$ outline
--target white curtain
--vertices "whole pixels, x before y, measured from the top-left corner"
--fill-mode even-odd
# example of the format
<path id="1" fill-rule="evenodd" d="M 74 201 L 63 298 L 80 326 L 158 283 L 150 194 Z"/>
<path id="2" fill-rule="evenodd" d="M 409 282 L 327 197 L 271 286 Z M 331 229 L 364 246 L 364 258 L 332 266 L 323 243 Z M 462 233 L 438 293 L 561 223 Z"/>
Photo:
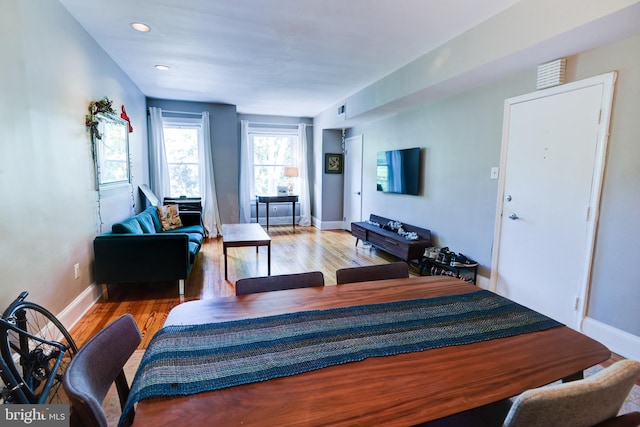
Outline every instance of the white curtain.
<path id="1" fill-rule="evenodd" d="M 240 214 L 240 223 L 251 223 L 251 196 L 250 192 L 252 183 L 254 178 L 253 149 L 251 139 L 249 136 L 249 122 L 246 120 L 241 120 L 241 146 L 240 175 L 239 192 Z"/>
<path id="2" fill-rule="evenodd" d="M 216 237 L 220 235 L 220 218 L 215 187 L 212 148 L 210 128 L 210 117 L 209 112 L 202 112 L 202 119 L 199 146 L 200 146 L 199 153 L 200 186 L 203 206 L 203 223 L 208 237 Z"/>
<path id="3" fill-rule="evenodd" d="M 300 209 L 300 216 L 299 225 L 303 226 L 307 226 L 311 225 L 310 192 L 309 187 L 307 149 L 306 124 L 302 123 L 298 125 L 298 145 L 297 150 L 293 151 L 294 159 L 299 169 L 300 185 L 299 197 Z"/>
<path id="4" fill-rule="evenodd" d="M 161 204 L 164 197 L 170 195 L 170 184 L 167 160 L 165 151 L 162 112 L 160 108 L 154 107 L 149 107 L 149 157 L 150 179 L 150 187 L 152 191 L 158 198 Z"/>

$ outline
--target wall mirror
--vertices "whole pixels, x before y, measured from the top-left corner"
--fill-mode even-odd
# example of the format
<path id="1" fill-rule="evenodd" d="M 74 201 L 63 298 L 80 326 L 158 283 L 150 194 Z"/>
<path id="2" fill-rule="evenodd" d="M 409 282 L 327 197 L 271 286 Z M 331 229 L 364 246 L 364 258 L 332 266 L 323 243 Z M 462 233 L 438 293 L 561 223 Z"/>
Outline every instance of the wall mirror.
<path id="1" fill-rule="evenodd" d="M 129 157 L 128 124 L 125 120 L 113 115 L 103 113 L 99 113 L 95 116 L 98 120 L 98 134 L 93 136 L 96 176 L 97 185 L 98 189 L 120 185 L 125 185 L 130 183 L 130 161 Z"/>

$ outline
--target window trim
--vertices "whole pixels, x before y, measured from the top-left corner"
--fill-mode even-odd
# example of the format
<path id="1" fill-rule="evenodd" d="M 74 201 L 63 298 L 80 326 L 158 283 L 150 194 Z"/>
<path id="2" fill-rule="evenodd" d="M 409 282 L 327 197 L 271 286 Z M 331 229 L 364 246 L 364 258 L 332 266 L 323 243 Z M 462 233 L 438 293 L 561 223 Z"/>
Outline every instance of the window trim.
<path id="1" fill-rule="evenodd" d="M 200 196 L 194 195 L 187 195 L 187 197 L 202 197 L 203 190 L 202 185 L 203 180 L 201 167 L 204 154 L 203 151 L 204 147 L 202 146 L 203 136 L 202 122 L 201 118 L 181 117 L 176 117 L 172 116 L 168 117 L 163 116 L 163 132 L 165 128 L 194 129 L 198 132 L 196 136 L 198 148 L 198 159 L 196 163 L 198 170 L 198 185 Z M 172 162 L 171 163 L 167 157 L 167 165 L 176 163 Z M 181 195 L 174 195 L 170 194 L 170 197 L 178 197 Z"/>
<path id="2" fill-rule="evenodd" d="M 283 167 L 287 166 L 300 167 L 295 161 L 295 152 L 296 148 L 295 145 L 299 143 L 299 133 L 298 135 L 297 125 L 283 125 L 284 127 L 254 126 L 256 127 L 250 126 L 247 134 L 249 139 L 251 150 L 253 172 L 253 178 L 250 183 L 250 202 L 255 203 L 256 199 L 255 178 L 255 171 L 257 166 L 255 162 L 255 147 L 253 138 L 256 136 L 285 136 L 294 138 L 291 145 L 291 154 L 292 164 L 280 165 L 271 164 L 258 166 L 270 166 L 274 167 L 279 166 Z M 291 126 L 296 126 L 294 130 Z"/>

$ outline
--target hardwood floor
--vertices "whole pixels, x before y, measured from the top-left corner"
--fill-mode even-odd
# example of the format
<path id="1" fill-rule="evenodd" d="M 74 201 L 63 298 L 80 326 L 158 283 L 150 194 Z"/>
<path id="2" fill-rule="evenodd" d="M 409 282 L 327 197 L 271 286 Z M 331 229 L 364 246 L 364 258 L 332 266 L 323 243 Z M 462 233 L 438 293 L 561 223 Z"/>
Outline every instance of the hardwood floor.
<path id="1" fill-rule="evenodd" d="M 271 226 L 268 233 L 272 239 L 272 275 L 312 271 L 321 271 L 324 275 L 326 285 L 336 284 L 335 271 L 340 268 L 367 265 L 381 264 L 399 260 L 393 256 L 360 242 L 355 247 L 355 239 L 349 232 L 341 230 L 319 230 L 314 227 L 296 227 L 295 234 L 290 226 Z M 111 285 L 109 289 L 109 301 L 99 300 L 70 331 L 79 346 L 83 345 L 87 340 L 122 314 L 132 313 L 143 336 L 139 349 L 145 349 L 153 335 L 161 328 L 170 310 L 180 303 L 177 282 Z M 185 300 L 216 298 L 235 295 L 235 281 L 240 278 L 267 275 L 267 248 L 261 246 L 257 255 L 254 247 L 228 248 L 229 280 L 224 280 L 224 262 L 221 238 L 207 239 L 188 279 L 185 283 Z M 604 368 L 623 357 L 614 353 L 609 360 L 601 364 Z M 410 269 L 410 275 L 417 275 L 417 271 Z"/>
<path id="2" fill-rule="evenodd" d="M 336 284 L 335 271 L 340 268 L 387 263 L 399 259 L 360 242 L 355 247 L 355 239 L 349 232 L 341 230 L 319 230 L 314 227 L 297 227 L 294 234 L 291 226 L 270 226 L 269 234 L 272 239 L 271 275 L 313 271 L 321 271 L 324 275 L 326 285 Z M 109 285 L 109 301 L 99 300 L 70 331 L 78 345 L 82 345 L 91 337 L 122 314 L 131 313 L 135 318 L 143 336 L 139 349 L 146 348 L 151 338 L 162 326 L 170 310 L 180 302 L 177 283 L 163 283 Z M 207 239 L 188 279 L 185 283 L 185 300 L 206 299 L 235 295 L 234 282 L 240 278 L 267 275 L 267 247 L 260 247 L 257 255 L 254 247 L 228 248 L 229 281 L 224 279 L 224 261 L 222 249 L 222 239 Z"/>

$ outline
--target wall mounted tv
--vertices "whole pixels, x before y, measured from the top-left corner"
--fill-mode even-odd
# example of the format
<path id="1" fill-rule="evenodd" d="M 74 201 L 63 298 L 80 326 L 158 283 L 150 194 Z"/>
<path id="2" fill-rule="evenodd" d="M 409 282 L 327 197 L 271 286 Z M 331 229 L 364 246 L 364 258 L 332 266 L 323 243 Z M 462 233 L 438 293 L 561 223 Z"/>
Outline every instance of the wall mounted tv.
<path id="1" fill-rule="evenodd" d="M 377 153 L 377 190 L 382 192 L 415 195 L 419 195 L 420 173 L 420 147 L 417 148 L 383 151 Z"/>

